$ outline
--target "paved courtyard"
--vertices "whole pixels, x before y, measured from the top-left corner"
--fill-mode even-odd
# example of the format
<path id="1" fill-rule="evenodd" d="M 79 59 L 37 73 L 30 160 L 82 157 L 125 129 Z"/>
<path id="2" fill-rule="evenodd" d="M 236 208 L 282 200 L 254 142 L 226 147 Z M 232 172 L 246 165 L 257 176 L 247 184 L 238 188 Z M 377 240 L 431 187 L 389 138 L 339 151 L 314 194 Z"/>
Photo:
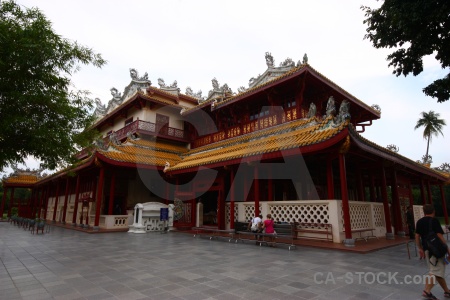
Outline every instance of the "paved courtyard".
<path id="1" fill-rule="evenodd" d="M 408 283 L 413 281 L 420 282 L 426 270 L 425 262 L 416 259 L 412 250 L 412 259 L 408 260 L 406 247 L 402 245 L 367 254 L 358 254 L 346 252 L 302 247 L 289 251 L 285 248 L 260 247 L 251 243 L 239 244 L 193 237 L 187 234 L 177 233 L 160 234 L 156 233 L 138 235 L 125 233 L 90 234 L 56 227 L 49 233 L 36 235 L 5 222 L 0 222 L 0 299 L 189 299 L 334 299 L 421 299 L 422 283 Z M 436 296 L 443 298 L 442 290 L 437 286 L 433 291 Z"/>

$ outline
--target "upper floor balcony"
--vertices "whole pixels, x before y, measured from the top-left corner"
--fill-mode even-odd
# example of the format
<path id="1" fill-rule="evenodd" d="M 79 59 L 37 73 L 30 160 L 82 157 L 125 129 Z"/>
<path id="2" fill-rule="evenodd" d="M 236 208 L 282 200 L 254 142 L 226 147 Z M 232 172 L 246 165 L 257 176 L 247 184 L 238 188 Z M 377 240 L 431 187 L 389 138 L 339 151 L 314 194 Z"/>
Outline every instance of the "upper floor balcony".
<path id="1" fill-rule="evenodd" d="M 184 130 L 171 127 L 147 121 L 143 121 L 138 119 L 128 124 L 122 128 L 116 131 L 115 134 L 118 140 L 122 140 L 126 138 L 128 134 L 136 134 L 147 135 L 164 138 L 177 141 L 185 142 L 189 142 L 186 134 Z"/>
<path id="2" fill-rule="evenodd" d="M 184 130 L 166 126 L 158 124 L 152 122 L 144 121 L 138 119 L 128 124 L 122 128 L 114 132 L 118 140 L 124 140 L 128 134 L 138 134 L 142 135 L 153 136 L 186 143 L 189 142 L 186 132 Z M 76 157 L 80 159 L 89 156 L 89 149 L 85 148 L 78 153 Z M 109 137 L 112 132 L 108 132 L 107 136 L 103 138 L 105 143 L 109 142 Z"/>

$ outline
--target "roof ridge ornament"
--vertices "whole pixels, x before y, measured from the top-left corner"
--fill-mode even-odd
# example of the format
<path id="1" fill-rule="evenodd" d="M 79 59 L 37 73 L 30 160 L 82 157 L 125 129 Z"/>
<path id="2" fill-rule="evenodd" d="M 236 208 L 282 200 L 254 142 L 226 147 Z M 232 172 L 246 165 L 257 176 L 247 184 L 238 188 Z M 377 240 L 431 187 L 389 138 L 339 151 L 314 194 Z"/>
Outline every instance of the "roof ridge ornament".
<path id="1" fill-rule="evenodd" d="M 311 101 L 307 115 L 307 119 L 312 118 L 316 116 L 317 109 L 316 105 L 312 102 Z"/>
<path id="2" fill-rule="evenodd" d="M 185 94 L 189 96 L 197 99 L 199 105 L 204 99 L 202 96 L 202 91 L 200 90 L 196 93 L 195 94 L 190 86 L 189 85 L 186 89 Z"/>
<path id="3" fill-rule="evenodd" d="M 334 117 L 336 113 L 336 109 L 334 97 L 332 96 L 330 96 L 327 102 L 326 110 L 326 114 L 323 117 L 324 119 L 330 117 L 328 116 L 332 116 Z"/>
<path id="4" fill-rule="evenodd" d="M 33 169 L 28 168 L 24 169 L 19 168 L 17 165 L 17 163 L 12 163 L 10 166 L 13 171 L 14 172 L 10 174 L 9 177 L 17 177 L 22 175 L 31 176 L 36 176 L 37 178 L 41 178 L 46 176 L 46 174 L 44 172 L 41 176 L 42 171 L 44 170 L 43 168 Z"/>
<path id="5" fill-rule="evenodd" d="M 178 95 L 180 92 L 180 88 L 178 88 L 177 81 L 178 80 L 173 80 L 175 81 L 171 84 L 170 85 L 165 83 L 164 79 L 160 78 L 158 78 L 158 84 L 160 87 L 160 89 L 175 95 Z"/>
<path id="6" fill-rule="evenodd" d="M 386 146 L 387 149 L 393 152 L 398 153 L 399 151 L 399 147 L 394 144 L 390 144 Z"/>
<path id="7" fill-rule="evenodd" d="M 130 76 L 132 79 L 132 81 L 147 82 L 151 85 L 151 81 L 148 78 L 148 74 L 146 71 L 142 77 L 139 77 L 139 75 L 138 71 L 134 68 L 130 68 L 129 70 L 130 72 Z"/>
<path id="8" fill-rule="evenodd" d="M 269 68 L 273 68 L 274 66 L 274 59 L 270 52 L 266 52 L 265 55 L 266 63 L 268 67 Z"/>
<path id="9" fill-rule="evenodd" d="M 343 100 L 341 104 L 340 105 L 339 112 L 337 116 L 334 121 L 336 125 L 339 125 L 346 121 L 351 119 L 350 110 L 350 102 L 347 100 Z"/>

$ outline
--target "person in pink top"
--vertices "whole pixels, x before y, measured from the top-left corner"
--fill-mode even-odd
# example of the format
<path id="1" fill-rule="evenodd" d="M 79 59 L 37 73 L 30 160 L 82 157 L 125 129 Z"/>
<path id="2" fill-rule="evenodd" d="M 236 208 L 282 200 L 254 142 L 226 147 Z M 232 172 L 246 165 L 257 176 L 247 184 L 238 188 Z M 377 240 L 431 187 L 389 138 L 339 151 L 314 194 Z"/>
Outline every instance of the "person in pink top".
<path id="1" fill-rule="evenodd" d="M 263 227 L 264 233 L 269 234 L 275 234 L 274 225 L 274 221 L 271 216 L 271 214 L 267 214 L 267 219 L 263 221 Z M 270 237 L 269 245 L 272 246 L 274 245 L 274 241 L 275 237 Z"/>
<path id="2" fill-rule="evenodd" d="M 265 229 L 265 233 L 274 233 L 274 221 L 271 216 L 271 214 L 269 214 L 266 216 L 267 218 L 263 223 L 263 229 Z"/>

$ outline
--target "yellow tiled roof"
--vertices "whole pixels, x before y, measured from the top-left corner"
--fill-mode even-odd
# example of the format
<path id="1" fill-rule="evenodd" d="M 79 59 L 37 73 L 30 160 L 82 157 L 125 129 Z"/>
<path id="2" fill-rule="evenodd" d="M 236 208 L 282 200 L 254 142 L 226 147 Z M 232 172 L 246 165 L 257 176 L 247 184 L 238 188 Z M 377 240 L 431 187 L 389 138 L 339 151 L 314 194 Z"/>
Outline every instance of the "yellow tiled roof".
<path id="1" fill-rule="evenodd" d="M 304 119 L 277 126 L 228 140 L 197 148 L 188 152 L 180 162 L 174 166 L 169 168 L 170 171 L 211 164 L 241 158 L 305 146 L 319 143 L 329 139 L 334 136 L 347 126 L 349 122 L 345 122 L 336 127 L 330 126 L 331 118 L 326 119 L 318 123 L 316 118 Z"/>
<path id="2" fill-rule="evenodd" d="M 16 176 L 12 176 L 5 179 L 4 182 L 10 184 L 14 183 L 17 184 L 33 184 L 37 182 L 38 181 L 38 177 L 34 175 L 20 175 Z"/>
<path id="3" fill-rule="evenodd" d="M 166 162 L 169 162 L 172 166 L 181 160 L 181 158 L 174 150 L 181 150 L 180 147 L 175 146 L 161 142 L 154 142 L 142 140 L 134 140 L 128 139 L 129 144 L 115 145 L 110 143 L 110 149 L 106 151 L 102 150 L 98 150 L 99 153 L 110 159 L 120 162 L 135 164 L 142 164 L 158 166 L 164 166 Z M 184 147 L 183 150 L 187 151 Z"/>

